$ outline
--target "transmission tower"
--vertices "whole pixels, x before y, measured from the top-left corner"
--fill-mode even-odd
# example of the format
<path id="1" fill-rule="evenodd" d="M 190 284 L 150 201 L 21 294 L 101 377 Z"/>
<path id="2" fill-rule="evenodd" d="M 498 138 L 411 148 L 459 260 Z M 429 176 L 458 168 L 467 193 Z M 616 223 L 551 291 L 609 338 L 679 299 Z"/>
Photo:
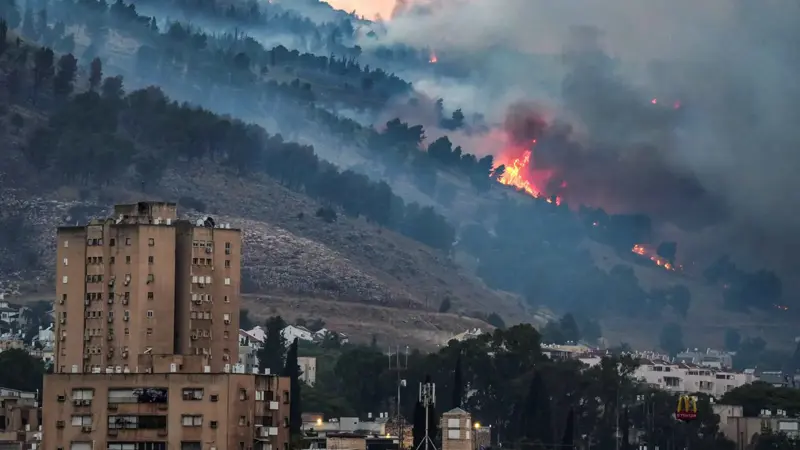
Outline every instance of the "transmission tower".
<path id="1" fill-rule="evenodd" d="M 396 352 L 393 356 L 391 347 L 389 353 L 389 369 L 396 372 L 397 393 L 395 409 L 395 417 L 399 439 L 401 443 L 401 448 L 405 438 L 404 431 L 404 420 L 401 411 L 401 388 L 406 387 L 406 381 L 401 374 L 406 371 L 408 367 L 408 361 L 409 347 L 405 346 L 405 353 L 404 358 L 401 358 L 400 347 L 396 346 Z"/>
<path id="2" fill-rule="evenodd" d="M 423 438 L 415 450 L 420 450 L 422 447 L 425 450 L 437 450 L 435 445 L 429 434 L 430 411 L 435 405 L 435 384 L 431 382 L 421 383 L 420 382 L 419 399 L 425 410 L 425 433 Z"/>

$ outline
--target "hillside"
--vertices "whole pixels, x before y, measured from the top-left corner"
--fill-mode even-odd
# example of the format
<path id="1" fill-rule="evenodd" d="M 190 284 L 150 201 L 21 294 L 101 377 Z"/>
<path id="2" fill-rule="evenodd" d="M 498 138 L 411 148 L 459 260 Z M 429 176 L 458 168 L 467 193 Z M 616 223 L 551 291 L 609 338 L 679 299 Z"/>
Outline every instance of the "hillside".
<path id="1" fill-rule="evenodd" d="M 591 230 L 566 208 L 557 208 L 488 182 L 492 161 L 475 157 L 439 140 L 422 153 L 423 127 L 393 120 L 382 132 L 356 126 L 316 106 L 303 84 L 265 85 L 242 74 L 233 52 L 247 45 L 192 33 L 227 51 L 212 53 L 224 68 L 198 86 L 240 108 L 238 118 L 257 116 L 268 109 L 290 140 L 319 143 L 325 154 L 343 154 L 342 143 L 355 148 L 376 179 L 388 178 L 390 185 L 376 183 L 351 172 L 341 172 L 317 158 L 310 147 L 293 144 L 256 127 L 170 102 L 158 88 L 122 95 L 123 80 L 110 78 L 94 87 L 102 96 L 80 95 L 65 104 L 65 95 L 40 94 L 35 88 L 39 51 L 22 72 L 35 77 L 23 90 L 28 97 L 15 92 L 4 124 L 11 151 L 6 153 L 4 187 L 14 189 L 7 211 L 23 211 L 45 236 L 76 209 L 101 211 L 114 202 L 146 197 L 167 200 L 183 199 L 182 211 L 194 215 L 209 214 L 247 229 L 245 240 L 253 250 L 246 255 L 247 290 L 278 296 L 285 301 L 315 299 L 399 310 L 398 317 L 418 311 L 435 312 L 444 298 L 450 298 L 456 312 L 474 316 L 498 311 L 509 322 L 530 320 L 519 298 L 498 291 L 520 292 L 529 303 L 600 317 L 611 340 L 652 347 L 663 324 L 672 321 L 685 323 L 687 342 L 720 342 L 726 322 L 749 334 L 787 342 L 782 321 L 766 329 L 754 315 L 721 312 L 720 289 L 650 267 L 641 267 L 595 241 L 588 255 L 579 247 Z M 179 74 L 179 80 L 194 83 L 210 73 L 190 63 L 212 52 L 193 50 L 174 29 L 157 37 L 145 33 L 161 54 L 179 43 L 189 58 L 153 65 L 156 69 Z M 110 69 L 154 75 L 136 67 L 142 58 L 131 39 L 125 44 L 113 30 L 105 45 L 114 58 Z M 666 299 L 653 300 L 653 291 L 683 283 L 692 295 L 689 319 L 675 316 Z M 51 277 L 52 251 L 37 234 L 23 240 L 43 244 L 34 257 L 43 262 L 42 284 Z M 266 68 L 293 73 L 298 57 L 288 58 L 275 66 L 262 48 L 253 54 Z M 474 260 L 470 274 L 452 262 L 447 253 L 454 243 Z M 469 324 L 446 314 L 432 330 L 465 327 Z M 610 233 L 617 236 L 640 231 L 610 217 Z M 634 268 L 634 277 L 616 278 L 613 269 L 618 266 Z M 84 48 L 94 41 L 82 29 L 75 40 Z M 122 108 L 117 122 L 106 121 L 117 108 Z M 326 126 L 335 134 L 334 139 L 322 138 Z M 410 198 L 434 209 L 405 204 Z M 59 79 L 43 71 L 47 85 Z M 32 281 L 35 273 L 29 270 L 19 276 Z M 341 323 L 360 319 L 343 313 Z M 180 98 L 193 97 L 170 85 Z M 325 62 L 313 60 L 309 66 L 324 68 Z M 338 219 L 323 220 L 332 210 Z M 79 71 L 92 72 L 84 63 Z M 455 191 L 448 202 L 446 190 Z M 5 70 L 6 81 L 14 70 Z M 478 277 L 495 289 L 487 289 Z"/>

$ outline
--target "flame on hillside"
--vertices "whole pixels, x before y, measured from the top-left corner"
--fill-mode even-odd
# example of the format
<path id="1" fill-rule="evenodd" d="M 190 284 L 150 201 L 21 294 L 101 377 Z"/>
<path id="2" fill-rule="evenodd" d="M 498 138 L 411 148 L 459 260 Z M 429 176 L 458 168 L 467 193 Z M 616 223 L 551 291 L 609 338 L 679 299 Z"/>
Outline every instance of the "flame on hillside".
<path id="1" fill-rule="evenodd" d="M 435 64 L 438 62 L 438 58 L 435 52 L 431 52 L 430 54 L 429 61 L 427 61 L 431 64 Z"/>
<path id="2" fill-rule="evenodd" d="M 682 265 L 677 265 L 672 263 L 668 260 L 647 249 L 644 245 L 638 244 L 635 244 L 631 250 L 634 253 L 648 258 L 652 261 L 658 266 L 670 271 L 679 271 L 683 269 Z"/>
<path id="3" fill-rule="evenodd" d="M 533 153 L 532 148 L 536 143 L 535 139 L 531 141 L 531 148 L 523 148 L 512 146 L 508 147 L 499 155 L 495 158 L 495 167 L 504 166 L 505 170 L 501 176 L 497 179 L 499 183 L 510 186 L 522 191 L 535 198 L 546 198 L 547 203 L 552 203 L 561 204 L 562 199 L 557 196 L 552 197 L 548 196 L 544 189 L 551 175 L 550 171 L 544 170 L 536 170 L 532 164 Z"/>

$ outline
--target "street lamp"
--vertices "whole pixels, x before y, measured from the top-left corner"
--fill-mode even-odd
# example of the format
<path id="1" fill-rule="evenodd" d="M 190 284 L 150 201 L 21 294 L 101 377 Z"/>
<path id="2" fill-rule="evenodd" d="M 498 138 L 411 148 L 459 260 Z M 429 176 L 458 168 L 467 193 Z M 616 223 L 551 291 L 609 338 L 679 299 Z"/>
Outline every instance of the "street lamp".
<path id="1" fill-rule="evenodd" d="M 480 422 L 474 422 L 473 427 L 474 428 L 473 433 L 473 449 L 475 450 L 479 449 L 477 437 L 478 439 L 478 431 L 481 427 L 481 426 Z"/>

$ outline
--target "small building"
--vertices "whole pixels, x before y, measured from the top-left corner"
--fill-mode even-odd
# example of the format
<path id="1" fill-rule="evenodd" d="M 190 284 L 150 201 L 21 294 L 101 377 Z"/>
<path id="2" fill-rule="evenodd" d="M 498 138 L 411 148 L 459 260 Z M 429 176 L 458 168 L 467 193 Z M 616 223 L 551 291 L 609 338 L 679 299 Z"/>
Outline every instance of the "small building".
<path id="1" fill-rule="evenodd" d="M 37 448 L 40 444 L 42 436 L 41 431 L 41 409 L 38 402 L 36 393 L 4 388 L 0 388 L 0 449 L 20 449 Z"/>
<path id="2" fill-rule="evenodd" d="M 441 423 L 440 427 L 442 431 L 442 450 L 474 450 L 474 437 L 475 430 L 472 423 L 471 416 L 469 413 L 460 408 L 455 408 L 442 415 Z"/>
<path id="3" fill-rule="evenodd" d="M 317 369 L 316 362 L 317 364 L 316 357 L 299 357 L 297 358 L 301 373 L 299 379 L 309 386 L 314 386 L 316 379 L 316 371 Z"/>
<path id="4" fill-rule="evenodd" d="M 295 325 L 289 325 L 281 331 L 282 336 L 286 339 L 287 346 L 291 344 L 295 339 L 302 341 L 313 342 L 314 338 L 314 335 L 311 331 L 304 327 Z"/>
<path id="5" fill-rule="evenodd" d="M 735 405 L 713 404 L 713 412 L 720 417 L 720 431 L 730 440 L 736 443 L 736 449 L 748 448 L 756 435 L 761 433 L 765 430 L 770 430 L 774 432 L 782 432 L 795 439 L 800 438 L 800 418 L 788 416 L 786 411 L 778 410 L 761 410 L 758 416 L 748 417 L 744 415 L 744 410 L 742 406 Z"/>
<path id="6" fill-rule="evenodd" d="M 734 354 L 729 352 L 708 348 L 704 351 L 696 349 L 687 349 L 677 355 L 674 361 L 693 364 L 698 366 L 721 370 L 730 370 L 733 366 L 733 358 Z"/>

